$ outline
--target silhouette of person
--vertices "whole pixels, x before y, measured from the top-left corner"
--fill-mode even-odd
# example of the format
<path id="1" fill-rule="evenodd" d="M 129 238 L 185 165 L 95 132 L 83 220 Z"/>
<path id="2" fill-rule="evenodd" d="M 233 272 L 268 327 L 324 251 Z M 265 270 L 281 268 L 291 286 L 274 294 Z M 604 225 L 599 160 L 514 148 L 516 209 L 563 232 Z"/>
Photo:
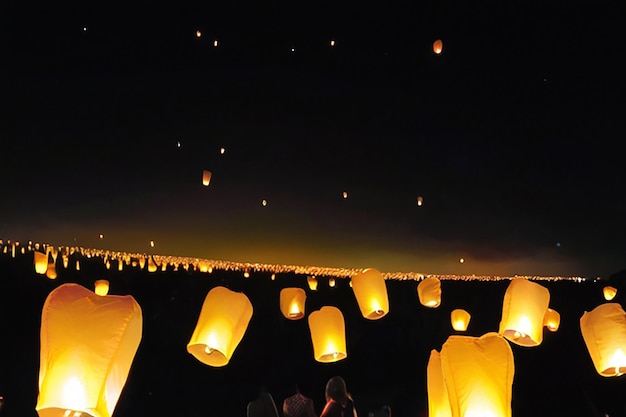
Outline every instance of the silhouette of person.
<path id="1" fill-rule="evenodd" d="M 249 402 L 247 406 L 247 417 L 279 417 L 273 398 L 269 392 L 267 392 L 266 388 L 262 387 L 259 395 L 256 400 Z"/>
<path id="2" fill-rule="evenodd" d="M 326 385 L 325 396 L 327 401 L 320 417 L 358 417 L 354 406 L 354 402 L 351 396 L 347 391 L 345 381 L 339 376 L 330 378 Z"/>
<path id="3" fill-rule="evenodd" d="M 313 400 L 306 395 L 307 393 L 302 384 L 296 384 L 296 393 L 283 401 L 283 417 L 317 417 L 314 407 Z"/>

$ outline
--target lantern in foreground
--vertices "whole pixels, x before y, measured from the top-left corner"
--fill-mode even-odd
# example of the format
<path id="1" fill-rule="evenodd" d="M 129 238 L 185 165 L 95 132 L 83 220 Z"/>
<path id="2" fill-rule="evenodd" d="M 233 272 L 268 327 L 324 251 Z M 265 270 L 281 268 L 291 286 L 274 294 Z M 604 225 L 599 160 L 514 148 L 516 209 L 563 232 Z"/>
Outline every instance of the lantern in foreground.
<path id="1" fill-rule="evenodd" d="M 544 325 L 548 330 L 552 332 L 556 332 L 560 325 L 560 314 L 555 310 L 548 308 L 545 314 L 544 319 Z"/>
<path id="2" fill-rule="evenodd" d="M 450 336 L 443 345 L 440 353 L 444 379 L 450 403 L 451 415 L 455 417 L 472 416 L 487 416 L 508 417 L 512 415 L 511 405 L 514 370 L 514 361 L 511 346 L 503 337 L 494 332 L 490 332 L 480 337 L 458 336 Z"/>
<path id="3" fill-rule="evenodd" d="M 283 288 L 280 293 L 280 309 L 285 318 L 292 320 L 298 320 L 304 317 L 306 296 L 305 291 L 301 288 Z"/>
<path id="4" fill-rule="evenodd" d="M 549 305 L 550 295 L 548 289 L 536 283 L 530 281 L 526 279 L 518 278 L 511 281 L 505 293 L 504 297 L 501 322 L 499 328 L 499 334 L 503 335 L 508 340 L 519 345 L 528 347 L 541 345 L 543 337 L 543 332 L 544 318 Z"/>
<path id="5" fill-rule="evenodd" d="M 236 348 L 243 337 L 253 313 L 252 304 L 245 294 L 232 291 L 224 287 L 218 286 L 209 291 L 205 299 L 197 324 L 187 347 L 187 351 L 204 364 L 215 367 L 220 367 L 228 364 Z"/>
<path id="6" fill-rule="evenodd" d="M 310 289 L 310 290 L 315 291 L 317 290 L 317 280 L 315 276 L 308 276 L 307 278 L 307 282 Z"/>
<path id="7" fill-rule="evenodd" d="M 470 320 L 471 316 L 468 312 L 462 309 L 456 309 L 451 312 L 451 323 L 454 330 L 459 331 L 466 331 Z"/>
<path id="8" fill-rule="evenodd" d="M 606 303 L 597 307 L 590 312 L 585 312 L 580 320 L 580 326 L 582 335 L 597 372 L 602 376 L 608 377 L 621 375 L 626 372 L 626 314 L 619 303 Z"/>
<path id="9" fill-rule="evenodd" d="M 375 320 L 383 317 L 389 312 L 389 302 L 385 280 L 378 269 L 369 268 L 354 275 L 351 280 L 353 291 L 357 300 L 361 313 L 366 319 Z"/>
<path id="10" fill-rule="evenodd" d="M 35 272 L 39 274 L 46 274 L 48 267 L 48 257 L 47 253 L 43 253 L 38 251 L 33 251 L 34 257 L 34 264 Z"/>
<path id="11" fill-rule="evenodd" d="M 441 302 L 441 284 L 439 279 L 435 277 L 428 277 L 421 281 L 418 285 L 417 290 L 420 303 L 424 306 L 431 308 L 435 308 L 439 306 Z"/>
<path id="12" fill-rule="evenodd" d="M 452 417 L 452 412 L 450 406 L 450 401 L 444 379 L 440 353 L 432 349 L 427 367 L 427 389 L 429 417 Z"/>
<path id="13" fill-rule="evenodd" d="M 142 315 L 140 307 L 132 296 L 99 296 L 77 284 L 63 284 L 51 292 L 45 302 L 42 310 L 40 355 L 39 392 L 36 408 L 40 417 L 88 416 L 99 417 L 108 417 L 112 415 L 125 383 L 142 336 Z"/>
<path id="14" fill-rule="evenodd" d="M 203 170 L 202 180 L 202 184 L 207 187 L 210 183 L 212 175 L 211 171 L 205 170 Z"/>
<path id="15" fill-rule="evenodd" d="M 310 314 L 308 319 L 314 352 L 314 357 L 316 361 L 325 363 L 338 361 L 347 357 L 346 341 L 345 336 L 345 324 L 343 316 L 341 312 L 338 308 L 331 306 L 325 306 L 320 309 Z"/>
<path id="16" fill-rule="evenodd" d="M 443 45 L 442 40 L 438 39 L 439 40 L 434 41 L 433 46 L 433 52 L 438 55 L 442 53 L 443 47 Z"/>
<path id="17" fill-rule="evenodd" d="M 108 294 L 109 288 L 109 281 L 105 280 L 96 280 L 94 283 L 95 293 L 100 296 L 104 296 Z"/>
<path id="18" fill-rule="evenodd" d="M 617 293 L 617 289 L 613 287 L 609 286 L 607 286 L 603 288 L 603 295 L 605 299 L 605 300 L 610 301 L 615 297 Z"/>

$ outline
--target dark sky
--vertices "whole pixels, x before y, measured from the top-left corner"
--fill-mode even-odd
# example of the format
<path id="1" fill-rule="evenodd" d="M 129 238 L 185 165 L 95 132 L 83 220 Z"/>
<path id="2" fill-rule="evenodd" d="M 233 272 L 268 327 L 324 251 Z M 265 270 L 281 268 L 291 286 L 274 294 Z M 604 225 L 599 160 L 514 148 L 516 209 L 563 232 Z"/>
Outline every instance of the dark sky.
<path id="1" fill-rule="evenodd" d="M 109 2 L 5 3 L 0 8 L 2 35 L 2 112 L 0 128 L 0 237 L 37 240 L 145 252 L 153 239 L 158 253 L 255 262 L 301 263 L 346 267 L 375 267 L 385 271 L 470 274 L 607 275 L 624 269 L 625 236 L 622 141 L 624 129 L 623 11 L 615 1 L 593 6 L 568 2 L 466 2 L 322 2 L 181 2 L 159 5 L 144 1 L 121 7 Z M 202 169 L 214 172 L 210 187 L 200 185 Z M 433 40 L 443 39 L 443 54 L 432 53 Z M 424 206 L 417 207 L 416 196 L 424 197 Z"/>

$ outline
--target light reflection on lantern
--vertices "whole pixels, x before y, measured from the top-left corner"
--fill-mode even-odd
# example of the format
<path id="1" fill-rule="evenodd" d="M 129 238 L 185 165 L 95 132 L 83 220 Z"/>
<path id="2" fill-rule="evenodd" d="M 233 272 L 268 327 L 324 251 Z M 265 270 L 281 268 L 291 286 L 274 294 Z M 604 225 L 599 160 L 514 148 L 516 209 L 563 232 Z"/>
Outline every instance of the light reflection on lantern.
<path id="1" fill-rule="evenodd" d="M 95 294 L 96 294 L 100 296 L 105 296 L 108 294 L 109 288 L 109 281 L 105 280 L 97 280 L 94 282 Z"/>
<path id="2" fill-rule="evenodd" d="M 40 352 L 39 393 L 36 406 L 38 414 L 43 417 L 88 416 L 111 417 L 126 381 L 130 368 L 142 336 L 142 316 L 140 307 L 131 296 L 98 296 L 78 284 L 63 284 L 51 292 L 47 298 L 42 311 Z"/>
<path id="3" fill-rule="evenodd" d="M 459 331 L 466 331 L 471 318 L 471 316 L 466 310 L 460 309 L 456 309 L 451 312 L 451 323 L 454 330 Z"/>
<path id="4" fill-rule="evenodd" d="M 48 266 L 48 254 L 37 251 L 33 251 L 34 257 L 34 264 L 35 272 L 39 274 L 46 274 L 46 273 Z"/>
<path id="5" fill-rule="evenodd" d="M 626 373 L 626 314 L 619 303 L 604 303 L 589 312 L 585 312 L 580 320 L 580 327 L 583 338 L 596 370 L 601 376 L 608 377 L 619 376 Z"/>
<path id="6" fill-rule="evenodd" d="M 605 299 L 605 300 L 610 301 L 615 297 L 617 293 L 617 289 L 611 286 L 607 286 L 603 288 L 603 295 Z"/>
<path id="7" fill-rule="evenodd" d="M 438 39 L 439 40 L 434 41 L 433 46 L 433 52 L 438 55 L 442 53 L 443 48 L 443 44 L 442 40 Z"/>
<path id="8" fill-rule="evenodd" d="M 284 317 L 291 320 L 298 320 L 304 317 L 305 311 L 306 292 L 301 288 L 283 288 L 280 293 L 280 310 Z"/>
<path id="9" fill-rule="evenodd" d="M 422 305 L 426 307 L 433 308 L 438 308 L 441 302 L 441 284 L 439 279 L 435 277 L 428 277 L 418 283 L 417 289 L 419 300 Z"/>
<path id="10" fill-rule="evenodd" d="M 244 335 L 253 313 L 253 307 L 248 298 L 245 294 L 232 291 L 220 286 L 209 291 L 206 297 L 196 326 L 190 341 L 187 346 L 187 351 L 204 364 L 215 367 L 221 367 L 228 364 L 234 352 Z"/>
<path id="11" fill-rule="evenodd" d="M 440 353 L 432 349 L 427 366 L 427 389 L 429 417 L 452 417 L 452 412 L 450 406 L 450 401 L 444 379 Z"/>
<path id="12" fill-rule="evenodd" d="M 204 186 L 208 186 L 210 183 L 212 175 L 211 171 L 207 170 L 203 170 L 202 179 L 202 183 Z"/>
<path id="13" fill-rule="evenodd" d="M 546 311 L 544 319 L 544 325 L 548 330 L 552 332 L 556 332 L 560 325 L 560 314 L 555 310 L 548 308 Z"/>
<path id="14" fill-rule="evenodd" d="M 549 305 L 550 295 L 548 289 L 534 282 L 520 278 L 512 279 L 505 293 L 503 302 L 502 317 L 499 328 L 499 333 L 512 342 L 522 346 L 537 346 L 541 344 L 543 337 L 543 332 L 544 318 Z"/>
<path id="15" fill-rule="evenodd" d="M 317 290 L 317 280 L 315 276 L 308 276 L 307 278 L 307 282 L 310 289 L 310 290 L 315 291 Z"/>
<path id="16" fill-rule="evenodd" d="M 314 357 L 316 361 L 326 363 L 339 361 L 347 357 L 345 333 L 345 324 L 343 316 L 341 312 L 338 308 L 331 306 L 325 306 L 318 310 L 313 312 L 309 315 L 308 320 L 312 341 L 314 353 Z"/>
<path id="17" fill-rule="evenodd" d="M 350 281 L 362 315 L 365 319 L 375 320 L 383 317 L 389 312 L 389 302 L 385 280 L 382 275 L 377 269 L 372 268 L 368 268 L 353 276 Z"/>

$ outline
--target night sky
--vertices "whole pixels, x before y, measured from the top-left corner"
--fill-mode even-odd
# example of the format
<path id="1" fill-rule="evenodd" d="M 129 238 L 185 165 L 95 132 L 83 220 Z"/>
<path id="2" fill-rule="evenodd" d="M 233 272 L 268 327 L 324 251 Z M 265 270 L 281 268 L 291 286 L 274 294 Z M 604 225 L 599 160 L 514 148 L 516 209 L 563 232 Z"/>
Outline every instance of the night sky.
<path id="1" fill-rule="evenodd" d="M 181 2 L 160 5 L 144 1 L 122 7 L 109 2 L 7 2 L 0 7 L 2 112 L 0 116 L 0 237 L 93 247 L 237 261 L 377 268 L 384 271 L 418 271 L 428 273 L 606 276 L 624 269 L 625 237 L 622 145 L 624 121 L 623 11 L 616 2 L 588 5 L 569 2 L 400 2 Z M 208 188 L 200 183 L 203 168 L 214 173 Z M 432 42 L 443 40 L 443 54 L 433 54 Z"/>

